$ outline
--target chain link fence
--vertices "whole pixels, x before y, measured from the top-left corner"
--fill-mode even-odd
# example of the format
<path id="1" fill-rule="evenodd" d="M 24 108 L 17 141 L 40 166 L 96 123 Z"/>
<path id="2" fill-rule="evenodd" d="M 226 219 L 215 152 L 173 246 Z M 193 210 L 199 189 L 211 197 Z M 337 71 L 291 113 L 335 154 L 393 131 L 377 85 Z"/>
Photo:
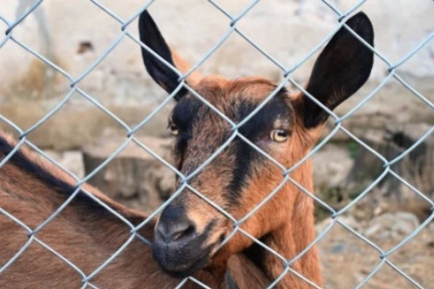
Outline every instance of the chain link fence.
<path id="1" fill-rule="evenodd" d="M 148 1 L 133 15 L 128 18 L 121 17 L 106 7 L 103 1 L 89 0 L 90 4 L 94 5 L 118 23 L 119 32 L 118 36 L 105 51 L 79 76 L 74 77 L 48 57 L 37 52 L 34 48 L 14 37 L 14 31 L 28 17 L 33 14 L 40 15 L 42 10 L 37 9 L 45 2 L 41 0 L 27 3 L 15 20 L 7 19 L 0 10 L 0 19 L 6 28 L 4 35 L 0 41 L 0 58 L 2 48 L 6 43 L 13 42 L 30 54 L 49 66 L 68 80 L 70 89 L 60 102 L 29 128 L 25 130 L 1 114 L 0 119 L 19 135 L 18 145 L 0 162 L 0 166 L 4 166 L 21 147 L 27 145 L 48 161 L 54 164 L 74 179 L 76 183 L 75 190 L 70 197 L 36 228 L 31 228 L 0 206 L 0 212 L 28 232 L 28 241 L 4 264 L 0 264 L 0 279 L 3 274 L 8 274 L 8 269 L 32 244 L 37 243 L 55 255 L 81 276 L 83 288 L 98 288 L 92 281 L 107 265 L 115 260 L 129 245 L 136 238 L 142 239 L 144 246 L 151 246 L 152 241 L 136 233 L 152 219 L 158 215 L 180 194 L 187 189 L 212 206 L 234 223 L 234 231 L 223 241 L 223 245 L 237 233 L 243 234 L 276 256 L 285 264 L 284 269 L 268 288 L 276 287 L 286 274 L 294 274 L 314 288 L 321 288 L 294 270 L 291 265 L 325 237 L 334 226 L 341 226 L 374 249 L 379 259 L 378 265 L 365 276 L 355 288 L 363 288 L 385 265 L 390 267 L 405 278 L 409 287 L 423 288 L 419 281 L 414 279 L 388 258 L 418 235 L 434 218 L 433 212 L 414 231 L 388 250 L 384 250 L 374 242 L 341 220 L 341 216 L 345 214 L 370 193 L 387 176 L 392 176 L 425 201 L 433 209 L 434 203 L 428 196 L 393 170 L 394 165 L 410 154 L 428 138 L 434 129 L 434 125 L 414 143 L 397 157 L 389 160 L 346 128 L 342 123 L 353 116 L 362 106 L 369 105 L 369 101 L 392 80 L 398 81 L 416 98 L 420 100 L 427 106 L 434 110 L 433 103 L 405 80 L 397 70 L 424 48 L 434 37 L 434 31 L 428 31 L 427 36 L 397 61 L 392 61 L 378 49 L 369 47 L 375 53 L 375 62 L 381 62 L 388 68 L 384 79 L 358 103 L 341 117 L 324 107 L 330 115 L 334 125 L 333 129 L 296 165 L 288 169 L 272 158 L 245 137 L 239 133 L 238 129 L 247 122 L 277 94 L 279 90 L 289 84 L 297 89 L 305 92 L 301 83 L 294 78 L 294 72 L 312 58 L 333 36 L 340 28 L 345 26 L 345 19 L 362 9 L 367 0 L 359 1 L 348 10 L 342 11 L 331 1 L 321 0 L 334 15 L 335 29 L 321 41 L 294 65 L 288 66 L 272 56 L 239 28 L 239 23 L 260 1 L 252 1 L 241 11 L 236 14 L 228 11 L 216 1 L 207 1 L 226 18 L 228 26 L 226 33 L 184 74 L 171 67 L 180 76 L 181 84 L 136 126 L 129 125 L 82 88 L 81 83 L 121 42 L 129 39 L 137 43 L 137 50 L 141 46 L 158 59 L 162 58 L 144 45 L 132 31 L 137 28 L 130 26 L 143 11 L 153 6 L 154 1 Z M 247 117 L 239 123 L 235 123 L 212 105 L 184 81 L 192 73 L 202 66 L 229 37 L 235 34 L 242 38 L 278 69 L 283 77 L 274 91 Z M 233 132 L 226 142 L 189 175 L 183 175 L 172 164 L 154 152 L 134 135 L 169 104 L 181 88 L 185 88 L 218 115 L 229 123 Z M 90 173 L 83 178 L 79 178 L 29 140 L 28 135 L 39 128 L 69 103 L 73 95 L 77 93 L 112 119 L 124 129 L 125 141 L 109 157 Z M 173 171 L 179 178 L 181 185 L 168 200 L 138 225 L 134 225 L 112 208 L 86 190 L 83 186 L 131 143 L 134 143 Z M 236 137 L 241 139 L 278 167 L 284 177 L 280 184 L 250 212 L 241 219 L 237 220 L 199 191 L 189 184 L 190 180 L 212 162 Z M 90 273 L 85 272 L 38 237 L 38 233 L 64 210 L 82 190 L 121 221 L 129 228 L 131 235 L 125 243 L 104 262 Z M 291 173 L 320 150 L 338 133 L 342 133 L 383 162 L 383 170 L 374 181 L 343 207 L 337 210 L 292 179 Z M 256 239 L 240 226 L 254 214 L 278 192 L 288 182 L 293 184 L 315 201 L 315 205 L 329 212 L 332 221 L 319 233 L 314 241 L 290 261 Z M 196 283 L 199 287 L 211 288 L 191 276 L 182 280 L 176 288 L 180 288 L 189 281 Z M 300 1 L 301 6 L 309 1 Z M 177 24 L 175 18 L 171 24 Z"/>

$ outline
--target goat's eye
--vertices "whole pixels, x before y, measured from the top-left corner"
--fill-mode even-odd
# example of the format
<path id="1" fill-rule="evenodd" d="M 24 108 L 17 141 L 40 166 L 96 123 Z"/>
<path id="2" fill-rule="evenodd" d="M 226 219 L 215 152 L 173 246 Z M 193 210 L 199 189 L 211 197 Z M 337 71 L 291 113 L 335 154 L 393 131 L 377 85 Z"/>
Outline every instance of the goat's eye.
<path id="1" fill-rule="evenodd" d="M 287 140 L 290 134 L 291 133 L 287 130 L 281 129 L 278 129 L 271 131 L 270 136 L 271 140 L 275 141 L 276 142 L 283 142 Z"/>
<path id="2" fill-rule="evenodd" d="M 177 126 L 175 124 L 171 123 L 170 125 L 169 123 L 169 129 L 172 135 L 174 136 L 178 136 L 179 134 L 179 130 Z"/>

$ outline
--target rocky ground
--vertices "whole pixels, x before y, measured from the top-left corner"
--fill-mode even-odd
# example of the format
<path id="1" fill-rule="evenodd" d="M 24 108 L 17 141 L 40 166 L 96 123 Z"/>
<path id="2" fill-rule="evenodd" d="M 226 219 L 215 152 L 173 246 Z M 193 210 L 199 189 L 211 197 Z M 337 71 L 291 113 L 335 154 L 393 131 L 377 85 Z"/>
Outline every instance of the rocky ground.
<path id="1" fill-rule="evenodd" d="M 363 287 L 377 289 L 408 288 L 418 288 L 401 274 L 406 274 L 424 288 L 431 288 L 434 281 L 434 276 L 431 269 L 434 264 L 434 228 L 433 224 L 429 225 L 413 238 L 387 257 L 387 261 L 380 259 L 380 253 L 372 246 L 339 224 L 336 224 L 319 243 L 322 265 L 326 283 L 326 288 L 353 288 L 362 283 L 378 266 L 382 266 Z M 385 214 L 372 219 L 365 223 L 359 223 L 351 217 L 343 217 L 342 222 L 354 229 L 358 233 L 365 237 L 383 251 L 391 250 L 414 231 L 420 224 L 417 218 L 409 213 L 398 212 Z M 331 221 L 327 220 L 317 225 L 318 232 Z M 394 269 L 395 265 L 399 270 Z"/>

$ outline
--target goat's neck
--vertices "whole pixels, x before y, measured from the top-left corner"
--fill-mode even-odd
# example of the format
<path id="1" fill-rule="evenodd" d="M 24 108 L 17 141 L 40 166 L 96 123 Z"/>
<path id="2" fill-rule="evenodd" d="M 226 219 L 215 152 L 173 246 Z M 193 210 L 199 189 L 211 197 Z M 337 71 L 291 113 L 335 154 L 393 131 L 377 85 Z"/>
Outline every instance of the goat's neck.
<path id="1" fill-rule="evenodd" d="M 277 229 L 264 236 L 261 241 L 286 259 L 289 260 L 294 258 L 314 241 L 315 237 L 313 199 L 306 195 L 294 186 L 291 186 L 286 189 L 291 190 L 290 194 L 296 193 L 294 208 L 289 221 L 285 223 Z M 281 276 L 285 269 L 284 265 L 281 259 L 256 244 L 245 251 L 246 256 L 256 264 L 272 282 Z M 290 266 L 292 269 L 319 286 L 322 286 L 322 279 L 319 266 L 319 258 L 316 246 L 314 246 Z M 307 162 L 291 175 L 291 178 L 310 192 L 313 192 L 313 187 L 311 166 L 310 162 Z M 301 279 L 289 270 L 274 288 L 313 288 L 307 282 Z"/>

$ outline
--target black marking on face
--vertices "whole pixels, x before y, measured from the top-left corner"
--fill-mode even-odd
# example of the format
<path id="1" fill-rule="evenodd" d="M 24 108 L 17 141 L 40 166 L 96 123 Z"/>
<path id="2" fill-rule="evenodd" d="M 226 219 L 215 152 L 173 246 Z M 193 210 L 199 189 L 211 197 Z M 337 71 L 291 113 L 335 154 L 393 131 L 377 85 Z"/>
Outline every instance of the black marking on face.
<path id="1" fill-rule="evenodd" d="M 260 110 L 248 121 L 239 129 L 239 132 L 250 141 L 257 144 L 262 139 L 268 140 L 270 132 L 275 129 L 274 125 L 277 119 L 282 123 L 287 124 L 285 129 L 290 129 L 290 125 L 293 117 L 290 108 L 285 101 L 282 93 L 275 97 Z M 259 161 L 260 155 L 257 151 L 239 137 L 234 139 L 235 153 L 235 161 L 232 180 L 228 187 L 229 197 L 231 201 L 236 203 L 247 180 L 252 171 L 255 162 Z M 239 122 L 249 115 L 259 104 L 246 101 L 239 106 L 238 111 Z"/>
<path id="2" fill-rule="evenodd" d="M 191 139 L 192 133 L 192 128 L 193 122 L 199 110 L 203 104 L 198 99 L 190 97 L 183 97 L 178 103 L 175 107 L 172 113 L 171 122 L 179 129 L 179 134 L 176 140 L 175 153 L 179 160 L 179 163 L 176 165 L 179 171 L 182 167 L 182 159 L 187 146 L 188 141 Z"/>
<path id="3" fill-rule="evenodd" d="M 178 103 L 173 110 L 172 115 L 172 121 L 180 130 L 180 132 L 186 134 L 191 132 L 191 128 L 193 121 L 197 114 L 199 110 L 203 105 L 200 100 L 193 97 L 186 97 L 181 99 Z"/>

